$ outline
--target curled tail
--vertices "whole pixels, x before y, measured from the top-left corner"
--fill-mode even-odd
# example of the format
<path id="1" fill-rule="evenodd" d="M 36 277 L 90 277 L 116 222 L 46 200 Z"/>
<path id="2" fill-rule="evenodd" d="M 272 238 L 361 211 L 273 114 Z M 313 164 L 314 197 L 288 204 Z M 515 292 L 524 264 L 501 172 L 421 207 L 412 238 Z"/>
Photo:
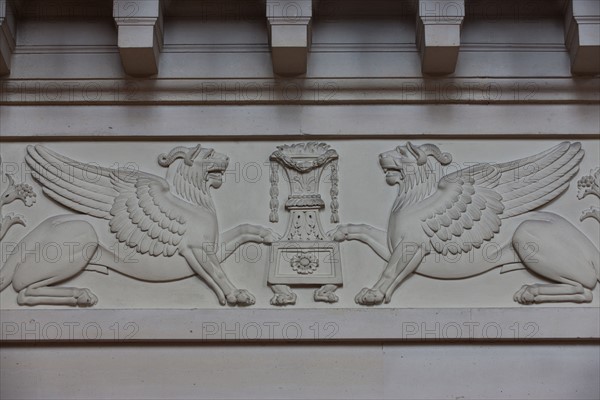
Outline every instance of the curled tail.
<path id="1" fill-rule="evenodd" d="M 10 285 L 16 270 L 21 263 L 19 258 L 17 249 L 18 249 L 21 242 L 17 245 L 4 242 L 5 243 L 0 243 L 0 292 Z M 0 213 L 0 241 L 2 240 L 8 231 L 13 225 L 18 224 L 25 226 L 24 220 L 19 216 L 15 217 L 9 216 L 2 218 Z"/>
<path id="2" fill-rule="evenodd" d="M 8 252 L 8 257 L 5 263 L 1 266 L 0 273 L 0 292 L 1 292 L 12 283 L 13 278 L 16 270 L 21 263 L 20 261 L 19 252 L 14 250 L 18 247 L 16 246 L 12 250 Z M 5 254 L 6 249 L 7 245 L 2 245 L 2 255 L 1 260 L 5 259 L 7 254 Z"/>
<path id="3" fill-rule="evenodd" d="M 595 257 L 590 258 L 590 262 L 593 268 L 595 269 L 597 281 L 600 282 L 600 251 L 596 246 L 595 244 L 590 241 L 592 249 L 592 254 L 595 254 Z"/>

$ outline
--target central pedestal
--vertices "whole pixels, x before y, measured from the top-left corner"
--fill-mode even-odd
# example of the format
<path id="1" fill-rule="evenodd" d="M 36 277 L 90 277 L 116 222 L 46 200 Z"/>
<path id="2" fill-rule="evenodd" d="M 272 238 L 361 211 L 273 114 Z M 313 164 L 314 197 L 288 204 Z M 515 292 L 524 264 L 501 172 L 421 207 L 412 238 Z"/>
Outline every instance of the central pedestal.
<path id="1" fill-rule="evenodd" d="M 272 244 L 269 265 L 268 283 L 276 295 L 271 300 L 272 305 L 286 305 L 295 304 L 296 296 L 291 290 L 290 286 L 321 286 L 314 293 L 314 301 L 337 302 L 338 298 L 334 291 L 343 284 L 339 247 L 338 243 L 327 239 L 320 222 L 320 211 L 326 207 L 319 192 L 319 185 L 325 168 L 329 167 L 331 172 L 329 176 L 331 184 L 331 221 L 335 223 L 339 222 L 337 196 L 338 192 L 337 181 L 337 153 L 324 143 L 301 143 L 289 146 L 280 146 L 271 156 L 271 222 L 279 222 L 278 212 L 279 206 L 278 198 L 279 166 L 284 168 L 290 187 L 290 194 L 284 208 L 290 212 L 287 229 L 282 239 Z"/>

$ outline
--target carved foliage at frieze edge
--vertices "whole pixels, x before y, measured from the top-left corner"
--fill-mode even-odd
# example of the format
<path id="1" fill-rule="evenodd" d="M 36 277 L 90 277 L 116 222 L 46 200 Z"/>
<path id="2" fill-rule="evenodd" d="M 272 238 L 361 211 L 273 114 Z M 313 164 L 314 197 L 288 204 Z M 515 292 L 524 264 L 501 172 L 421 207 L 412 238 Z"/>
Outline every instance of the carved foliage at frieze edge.
<path id="1" fill-rule="evenodd" d="M 600 199 L 600 166 L 595 171 L 591 170 L 589 175 L 581 177 L 577 183 L 578 191 L 577 199 L 582 200 L 590 194 Z M 589 208 L 583 211 L 579 221 L 583 221 L 588 218 L 592 218 L 600 222 L 600 208 L 596 206 L 590 206 Z"/>

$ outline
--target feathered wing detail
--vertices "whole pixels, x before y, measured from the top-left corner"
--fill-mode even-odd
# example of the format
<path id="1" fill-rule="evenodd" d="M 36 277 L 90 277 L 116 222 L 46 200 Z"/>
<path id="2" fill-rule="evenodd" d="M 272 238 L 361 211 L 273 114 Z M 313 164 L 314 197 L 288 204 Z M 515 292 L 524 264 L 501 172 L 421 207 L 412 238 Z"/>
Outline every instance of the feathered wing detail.
<path id="1" fill-rule="evenodd" d="M 507 218 L 525 213 L 547 204 L 567 189 L 571 180 L 579 172 L 579 165 L 585 153 L 580 143 L 564 142 L 540 154 L 513 162 L 497 165 L 501 171 L 502 177 L 495 189 L 502 197 L 506 209 L 501 218 Z"/>
<path id="2" fill-rule="evenodd" d="M 101 218 L 110 219 L 110 209 L 117 193 L 110 181 L 111 170 L 93 165 L 80 163 L 58 154 L 40 145 L 27 147 L 26 161 L 31 169 L 33 177 L 43 186 L 43 192 L 51 198 L 67 207 L 79 212 Z"/>
<path id="3" fill-rule="evenodd" d="M 143 254 L 170 256 L 174 255 L 186 230 L 186 222 L 176 203 L 183 201 L 172 196 L 169 191 L 169 185 L 166 180 L 157 176 L 137 171 L 105 168 L 79 162 L 58 154 L 41 146 L 28 146 L 26 160 L 32 171 L 32 175 L 43 187 L 44 193 L 61 204 L 78 212 L 109 220 L 110 229 L 119 241 Z"/>
<path id="4" fill-rule="evenodd" d="M 501 196 L 493 190 L 482 186 L 477 186 L 472 175 L 443 182 L 444 187 L 440 188 L 438 202 L 433 211 L 422 220 L 422 227 L 428 236 L 433 247 L 436 251 L 445 255 L 449 253 L 456 254 L 471 251 L 473 247 L 478 248 L 486 241 L 490 240 L 499 231 L 501 223 L 500 216 L 504 209 L 501 200 Z"/>
<path id="5" fill-rule="evenodd" d="M 547 204 L 567 189 L 570 181 L 577 173 L 584 154 L 580 143 L 563 142 L 555 147 L 533 156 L 510 162 L 496 165 L 480 164 L 447 175 L 440 180 L 437 203 L 434 211 L 422 218 L 422 226 L 435 250 L 445 255 L 449 252 L 453 254 L 470 251 L 474 247 L 478 248 L 486 241 L 491 240 L 500 229 L 501 220 L 528 212 Z"/>
<path id="6" fill-rule="evenodd" d="M 147 253 L 154 256 L 162 255 L 169 257 L 175 254 L 186 230 L 185 219 L 175 211 L 177 207 L 172 207 L 168 183 L 163 179 L 147 174 L 140 173 L 137 177 L 121 177 L 122 170 L 112 174 L 113 185 L 117 189 L 118 194 L 110 211 L 112 218 L 109 223 L 111 232 L 115 233 L 118 240 L 142 254 Z"/>

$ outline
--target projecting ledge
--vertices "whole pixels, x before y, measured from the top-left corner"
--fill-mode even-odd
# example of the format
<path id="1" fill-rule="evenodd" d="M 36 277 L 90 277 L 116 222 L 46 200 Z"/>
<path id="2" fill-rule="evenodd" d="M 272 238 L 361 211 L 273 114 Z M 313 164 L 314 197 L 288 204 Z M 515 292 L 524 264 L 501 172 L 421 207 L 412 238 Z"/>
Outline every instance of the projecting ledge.
<path id="1" fill-rule="evenodd" d="M 323 340 L 414 341 L 418 342 L 489 341 L 597 340 L 600 336 L 600 310 L 596 307 L 531 307 L 517 308 L 355 309 L 298 309 L 294 310 L 250 309 L 141 309 L 56 310 L 44 309 L 4 310 L 0 313 L 1 342 L 72 341 L 212 341 Z"/>

